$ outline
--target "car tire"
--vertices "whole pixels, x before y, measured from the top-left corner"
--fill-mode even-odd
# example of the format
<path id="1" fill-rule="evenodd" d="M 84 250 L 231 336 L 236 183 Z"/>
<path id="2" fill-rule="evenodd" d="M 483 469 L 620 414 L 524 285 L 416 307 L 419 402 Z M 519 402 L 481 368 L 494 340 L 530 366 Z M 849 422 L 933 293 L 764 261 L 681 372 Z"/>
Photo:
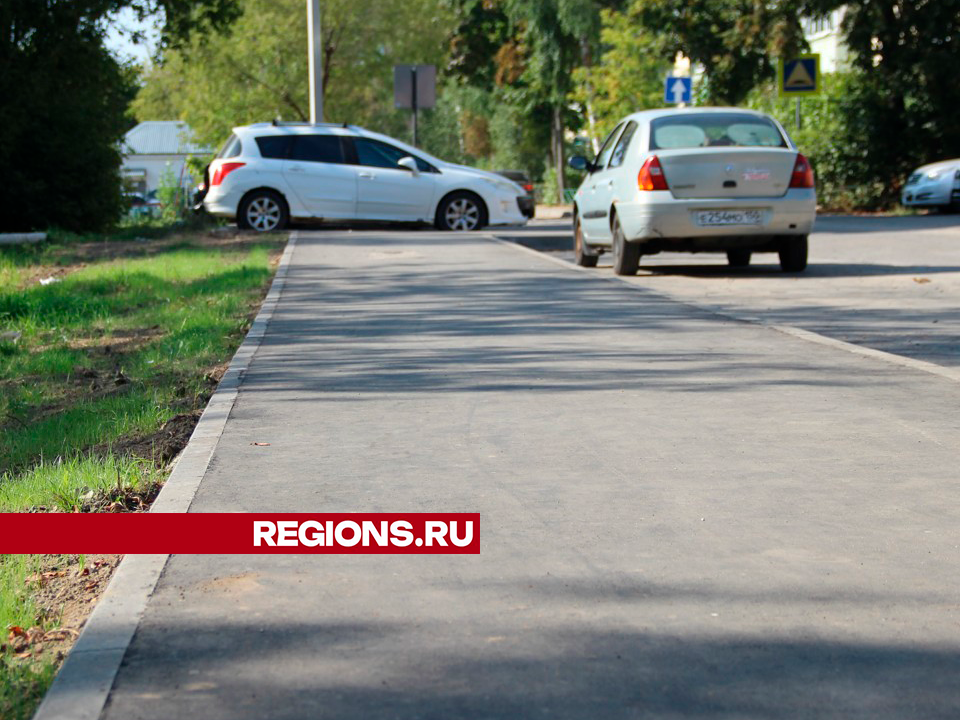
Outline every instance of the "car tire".
<path id="1" fill-rule="evenodd" d="M 797 237 L 787 237 L 782 240 L 779 251 L 779 256 L 781 268 L 784 272 L 801 272 L 805 270 L 807 266 L 808 256 L 808 240 L 807 236 L 799 236 Z"/>
<path id="2" fill-rule="evenodd" d="M 439 229 L 449 231 L 474 231 L 482 229 L 487 223 L 488 219 L 487 209 L 481 198 L 473 193 L 462 191 L 453 193 L 443 199 L 438 208 L 435 223 Z"/>
<path id="3" fill-rule="evenodd" d="M 242 229 L 251 229 L 261 232 L 281 231 L 286 228 L 289 223 L 289 209 L 285 200 L 279 193 L 266 189 L 252 191 L 243 197 L 238 207 L 237 216 L 237 226 Z"/>
<path id="4" fill-rule="evenodd" d="M 728 264 L 732 267 L 746 267 L 750 265 L 752 252 L 748 250 L 739 249 L 727 250 Z"/>
<path id="5" fill-rule="evenodd" d="M 574 245 L 575 263 L 579 266 L 587 268 L 592 268 L 597 266 L 599 255 L 589 247 L 585 241 L 579 216 L 575 214 L 573 231 L 574 241 Z"/>
<path id="6" fill-rule="evenodd" d="M 614 214 L 612 227 L 613 233 L 612 249 L 614 274 L 622 276 L 630 276 L 635 275 L 638 269 L 641 255 L 639 244 L 628 242 L 620 224 L 618 217 Z"/>

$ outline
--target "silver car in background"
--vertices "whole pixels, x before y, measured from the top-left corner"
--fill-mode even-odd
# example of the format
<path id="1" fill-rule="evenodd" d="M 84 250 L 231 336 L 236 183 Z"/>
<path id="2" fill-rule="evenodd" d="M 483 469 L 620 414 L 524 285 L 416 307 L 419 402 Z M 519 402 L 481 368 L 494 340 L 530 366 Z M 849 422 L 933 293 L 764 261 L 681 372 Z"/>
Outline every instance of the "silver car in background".
<path id="1" fill-rule="evenodd" d="M 782 127 L 772 118 L 762 113 L 734 108 L 691 108 L 643 111 L 625 117 L 608 136 L 594 161 L 575 155 L 569 165 L 589 173 L 575 194 L 574 221 L 574 245 L 577 263 L 592 268 L 601 252 L 612 251 L 614 271 L 620 275 L 636 274 L 641 256 L 667 251 L 700 252 L 725 252 L 731 266 L 746 266 L 755 252 L 778 252 L 783 271 L 800 272 L 807 265 L 807 240 L 816 216 L 816 199 L 813 170 Z"/>
<path id="2" fill-rule="evenodd" d="M 956 212 L 960 211 L 960 159 L 952 159 L 922 166 L 918 168 L 909 176 L 901 194 L 901 203 L 907 208 L 935 208 L 943 211 Z"/>

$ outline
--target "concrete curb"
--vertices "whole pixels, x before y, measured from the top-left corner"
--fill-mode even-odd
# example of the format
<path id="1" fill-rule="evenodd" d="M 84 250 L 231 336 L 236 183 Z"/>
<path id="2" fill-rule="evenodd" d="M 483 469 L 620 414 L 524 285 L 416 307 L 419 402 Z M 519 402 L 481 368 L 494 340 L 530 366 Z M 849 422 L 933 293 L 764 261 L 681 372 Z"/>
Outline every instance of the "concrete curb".
<path id="1" fill-rule="evenodd" d="M 738 315 L 695 303 L 688 300 L 671 300 L 725 319 L 764 327 L 800 340 L 817 344 L 904 368 L 932 374 L 951 381 L 960 383 L 960 368 L 952 368 L 839 340 L 797 327 L 772 324 L 758 317 L 749 315 Z M 579 272 L 597 279 L 621 283 L 642 291 L 652 292 L 656 291 L 638 287 L 627 278 L 614 275 L 598 275 L 595 270 L 580 267 L 565 260 L 554 257 L 511 241 L 492 235 L 487 235 L 492 241 L 509 246 L 574 271 Z"/>
<path id="2" fill-rule="evenodd" d="M 97 720 L 102 713 L 121 662 L 139 624 L 141 617 L 170 555 L 127 555 L 123 559 L 34 716 L 34 720 Z M 203 413 L 188 443 L 152 507 L 151 512 L 184 513 L 188 511 L 233 408 L 243 376 L 260 345 L 284 287 L 287 273 L 298 235 L 295 231 L 290 236 L 269 291 L 246 337 L 232 359 L 226 372 Z"/>

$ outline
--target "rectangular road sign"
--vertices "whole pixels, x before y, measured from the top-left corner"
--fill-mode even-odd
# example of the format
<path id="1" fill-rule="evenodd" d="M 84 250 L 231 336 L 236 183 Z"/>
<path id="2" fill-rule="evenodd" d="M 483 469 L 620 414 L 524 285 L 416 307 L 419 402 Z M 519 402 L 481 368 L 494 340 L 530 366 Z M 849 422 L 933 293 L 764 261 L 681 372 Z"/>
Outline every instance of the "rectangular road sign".
<path id="1" fill-rule="evenodd" d="M 687 103 L 691 102 L 692 94 L 692 82 L 690 77 L 668 77 L 665 78 L 664 95 L 664 102 L 674 104 Z"/>
<path id="2" fill-rule="evenodd" d="M 431 108 L 435 106 L 436 98 L 436 67 L 432 65 L 404 65 L 394 65 L 394 91 L 396 108 L 419 109 Z M 414 99 L 414 88 L 416 95 Z"/>
<path id="3" fill-rule="evenodd" d="M 790 59 L 781 59 L 778 65 L 778 93 L 780 97 L 794 97 L 816 95 L 820 94 L 820 54 L 809 54 Z"/>

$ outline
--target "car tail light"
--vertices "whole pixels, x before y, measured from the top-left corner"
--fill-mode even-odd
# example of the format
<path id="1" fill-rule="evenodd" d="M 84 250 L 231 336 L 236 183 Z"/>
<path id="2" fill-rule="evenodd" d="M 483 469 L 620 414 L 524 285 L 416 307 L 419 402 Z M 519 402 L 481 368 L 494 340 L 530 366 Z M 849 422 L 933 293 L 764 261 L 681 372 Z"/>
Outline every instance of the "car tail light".
<path id="1" fill-rule="evenodd" d="M 523 185 L 524 190 L 528 192 L 532 192 L 534 190 L 534 186 L 532 183 L 528 183 Z"/>
<path id="2" fill-rule="evenodd" d="M 217 165 L 214 171 L 211 181 L 211 186 L 215 186 L 220 185 L 227 175 L 234 170 L 246 165 L 242 162 L 228 162 Z"/>
<path id="3" fill-rule="evenodd" d="M 644 191 L 663 190 L 669 189 L 661 166 L 659 160 L 655 154 L 646 160 L 639 171 L 638 178 L 638 185 L 639 189 Z"/>
<path id="4" fill-rule="evenodd" d="M 795 163 L 789 187 L 792 188 L 814 188 L 814 175 L 812 167 L 807 158 L 803 155 L 798 153 Z"/>

